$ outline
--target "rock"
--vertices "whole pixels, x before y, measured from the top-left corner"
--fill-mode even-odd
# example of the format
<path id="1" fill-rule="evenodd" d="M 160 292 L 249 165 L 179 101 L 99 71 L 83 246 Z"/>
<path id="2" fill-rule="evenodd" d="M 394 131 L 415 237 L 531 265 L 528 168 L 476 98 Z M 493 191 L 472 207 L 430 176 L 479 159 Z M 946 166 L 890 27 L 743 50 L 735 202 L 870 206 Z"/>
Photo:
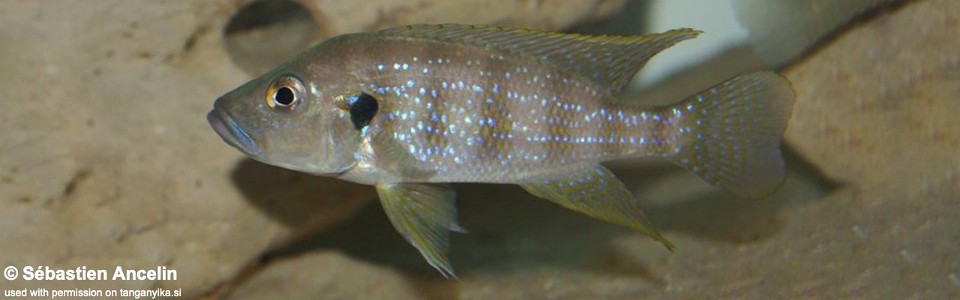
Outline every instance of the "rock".
<path id="1" fill-rule="evenodd" d="M 331 251 L 316 251 L 304 255 L 273 263 L 264 269 L 258 271 L 256 275 L 226 296 L 227 299 L 373 299 L 421 299 L 418 290 L 409 284 L 407 278 L 400 273 L 352 259 L 339 252 Z"/>
<path id="2" fill-rule="evenodd" d="M 671 254 L 645 236 L 577 214 L 505 185 L 458 185 L 461 222 L 471 233 L 454 235 L 451 255 L 459 280 L 443 280 L 393 229 L 376 204 L 372 188 L 281 170 L 247 160 L 216 137 L 203 118 L 214 98 L 252 77 L 225 50 L 224 28 L 248 2 L 168 2 L 140 1 L 84 2 L 40 1 L 0 3 L 0 62 L 6 75 L 0 81 L 0 253 L 0 266 L 109 269 L 116 267 L 150 269 L 163 265 L 178 272 L 176 281 L 0 281 L 2 288 L 180 289 L 188 297 L 268 298 L 526 299 L 535 298 L 896 298 L 951 299 L 960 294 L 959 210 L 956 205 L 960 191 L 957 120 L 960 49 L 956 37 L 960 4 L 949 0 L 913 1 L 849 29 L 785 72 L 799 94 L 786 139 L 798 159 L 790 159 L 791 177 L 777 194 L 759 202 L 738 201 L 687 176 L 659 168 L 637 179 L 636 194 L 652 200 L 646 214 L 678 248 Z M 367 30 L 407 22 L 463 20 L 554 28 L 592 19 L 617 8 L 622 1 L 575 2 L 502 1 L 492 10 L 479 9 L 480 1 L 448 2 L 381 1 L 377 2 L 303 1 L 311 19 L 323 25 L 315 39 L 345 31 Z M 802 173 L 817 173 L 841 184 L 825 195 L 821 185 Z M 817 172 L 797 170 L 804 161 Z"/>
<path id="3" fill-rule="evenodd" d="M 786 137 L 788 143 L 830 177 L 865 190 L 881 189 L 901 193 L 924 192 L 937 185 L 950 184 L 960 173 L 960 158 L 955 151 L 960 144 L 959 122 L 955 115 L 960 106 L 955 100 L 959 94 L 955 87 L 960 66 L 960 42 L 953 35 L 960 27 L 959 4 L 948 1 L 919 1 L 859 26 L 847 32 L 786 73 L 797 93 L 797 100 Z"/>

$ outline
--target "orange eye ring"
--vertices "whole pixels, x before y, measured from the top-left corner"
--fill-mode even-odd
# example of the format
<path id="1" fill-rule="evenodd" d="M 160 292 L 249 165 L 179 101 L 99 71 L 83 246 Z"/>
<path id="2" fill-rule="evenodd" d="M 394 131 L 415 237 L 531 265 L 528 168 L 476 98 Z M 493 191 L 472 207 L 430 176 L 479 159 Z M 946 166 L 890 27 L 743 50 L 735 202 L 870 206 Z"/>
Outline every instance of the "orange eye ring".
<path id="1" fill-rule="evenodd" d="M 268 106 L 274 109 L 288 111 L 294 110 L 305 97 L 305 88 L 302 82 L 296 77 L 289 75 L 284 75 L 279 77 L 269 86 L 265 95 L 265 99 Z"/>

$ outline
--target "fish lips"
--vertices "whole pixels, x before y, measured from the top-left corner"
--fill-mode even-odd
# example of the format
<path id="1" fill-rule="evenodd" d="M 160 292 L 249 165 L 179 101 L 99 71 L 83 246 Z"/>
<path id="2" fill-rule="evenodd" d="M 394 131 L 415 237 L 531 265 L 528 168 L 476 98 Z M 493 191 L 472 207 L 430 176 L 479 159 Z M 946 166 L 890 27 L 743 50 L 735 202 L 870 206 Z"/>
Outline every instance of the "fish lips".
<path id="1" fill-rule="evenodd" d="M 262 150 L 248 133 L 241 127 L 234 120 L 229 114 L 224 111 L 215 108 L 207 114 L 207 119 L 210 124 L 218 135 L 228 144 L 240 150 L 246 154 L 254 157 L 258 157 L 262 154 Z"/>

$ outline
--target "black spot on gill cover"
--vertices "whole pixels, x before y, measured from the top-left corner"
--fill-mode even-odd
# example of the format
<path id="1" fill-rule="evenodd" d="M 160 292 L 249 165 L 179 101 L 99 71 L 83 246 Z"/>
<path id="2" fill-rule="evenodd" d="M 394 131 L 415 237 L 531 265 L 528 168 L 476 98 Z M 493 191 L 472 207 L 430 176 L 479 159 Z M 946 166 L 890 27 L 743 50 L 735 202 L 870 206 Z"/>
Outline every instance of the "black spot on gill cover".
<path id="1" fill-rule="evenodd" d="M 349 105 L 349 111 L 351 116 L 351 120 L 356 129 L 359 130 L 369 125 L 372 119 L 378 113 L 378 101 L 372 96 L 365 93 L 360 93 Z"/>

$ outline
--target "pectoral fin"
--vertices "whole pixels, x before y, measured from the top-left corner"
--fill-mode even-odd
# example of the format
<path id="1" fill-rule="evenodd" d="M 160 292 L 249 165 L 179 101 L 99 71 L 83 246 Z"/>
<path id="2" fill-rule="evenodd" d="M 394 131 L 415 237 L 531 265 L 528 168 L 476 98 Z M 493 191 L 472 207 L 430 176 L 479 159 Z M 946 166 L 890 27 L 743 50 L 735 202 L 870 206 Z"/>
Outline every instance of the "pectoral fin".
<path id="1" fill-rule="evenodd" d="M 375 135 L 372 140 L 373 147 L 378 157 L 378 167 L 395 174 L 407 180 L 426 180 L 435 175 L 435 171 L 431 170 L 427 164 L 416 158 L 394 138 L 390 135 L 381 132 Z"/>
<path id="2" fill-rule="evenodd" d="M 643 233 L 660 242 L 667 248 L 671 250 L 675 247 L 664 237 L 654 229 L 641 210 L 639 203 L 614 174 L 604 167 L 598 165 L 568 175 L 545 178 L 521 184 L 524 189 L 536 196 L 549 200 L 567 208 L 577 211 L 608 222 L 628 227 Z"/>
<path id="3" fill-rule="evenodd" d="M 457 223 L 455 203 L 455 193 L 453 189 L 445 185 L 418 183 L 377 184 L 377 191 L 383 207 L 389 219 L 399 233 L 419 251 L 429 264 L 438 270 L 446 277 L 455 276 L 447 255 L 449 244 L 449 230 L 464 231 Z"/>

